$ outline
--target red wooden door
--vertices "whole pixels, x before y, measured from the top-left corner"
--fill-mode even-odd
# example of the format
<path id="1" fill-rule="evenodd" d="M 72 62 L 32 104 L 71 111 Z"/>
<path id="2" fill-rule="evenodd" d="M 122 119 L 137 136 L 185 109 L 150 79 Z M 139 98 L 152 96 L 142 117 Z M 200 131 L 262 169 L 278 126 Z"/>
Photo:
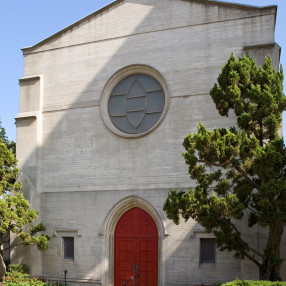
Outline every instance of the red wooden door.
<path id="1" fill-rule="evenodd" d="M 115 231 L 114 246 L 115 244 L 114 258 L 115 266 L 114 275 L 115 286 L 122 286 L 125 281 L 133 275 L 133 268 L 134 264 L 138 264 L 139 272 L 139 286 L 157 286 L 158 276 L 158 233 L 156 225 L 154 221 L 148 213 L 141 209 L 136 207 L 131 209 L 122 215 L 117 224 Z"/>

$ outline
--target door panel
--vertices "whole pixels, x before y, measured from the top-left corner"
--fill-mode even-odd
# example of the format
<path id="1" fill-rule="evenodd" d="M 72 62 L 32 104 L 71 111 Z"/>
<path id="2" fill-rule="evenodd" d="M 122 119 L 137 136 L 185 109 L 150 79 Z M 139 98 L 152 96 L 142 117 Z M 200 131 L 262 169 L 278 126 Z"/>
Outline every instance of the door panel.
<path id="1" fill-rule="evenodd" d="M 139 281 L 140 281 L 139 285 L 141 286 L 150 285 L 158 285 L 153 283 L 153 281 L 157 281 L 157 246 L 153 239 L 138 239 L 138 260 L 140 277 Z"/>
<path id="2" fill-rule="evenodd" d="M 133 274 L 133 265 L 135 262 L 135 245 L 136 241 L 133 239 L 124 238 L 120 238 L 115 240 L 115 245 L 117 246 L 115 250 L 116 264 L 117 266 L 115 270 L 115 277 L 117 277 L 118 283 L 118 285 L 123 285 L 123 283 L 126 279 L 126 277 L 131 277 Z"/>
<path id="3" fill-rule="evenodd" d="M 126 212 L 119 220 L 116 227 L 114 239 L 115 251 L 114 263 L 115 265 L 115 278 L 114 276 L 115 286 L 122 286 L 125 281 L 133 275 L 133 267 L 135 263 L 139 265 L 139 286 L 157 286 L 158 276 L 158 233 L 156 225 L 151 216 L 140 208 L 133 208 Z"/>

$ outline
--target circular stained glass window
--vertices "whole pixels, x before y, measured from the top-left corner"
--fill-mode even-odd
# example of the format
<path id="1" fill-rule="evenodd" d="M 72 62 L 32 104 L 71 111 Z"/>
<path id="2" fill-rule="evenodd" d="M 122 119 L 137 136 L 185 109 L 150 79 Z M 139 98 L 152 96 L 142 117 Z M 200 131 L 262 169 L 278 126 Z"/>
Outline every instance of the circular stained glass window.
<path id="1" fill-rule="evenodd" d="M 162 115 L 165 105 L 165 96 L 164 91 L 160 83 L 152 77 L 144 74 L 135 74 L 127 77 L 118 83 L 112 91 L 108 101 L 108 112 L 111 120 L 115 127 L 127 134 L 140 134 L 152 128 L 159 120 Z"/>

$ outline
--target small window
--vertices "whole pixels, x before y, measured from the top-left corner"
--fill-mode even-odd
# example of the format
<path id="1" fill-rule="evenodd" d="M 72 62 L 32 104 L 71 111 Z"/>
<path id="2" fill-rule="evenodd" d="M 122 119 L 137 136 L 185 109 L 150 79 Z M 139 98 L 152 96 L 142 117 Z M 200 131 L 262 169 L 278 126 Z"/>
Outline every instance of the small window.
<path id="1" fill-rule="evenodd" d="M 203 263 L 215 263 L 215 240 L 212 238 L 201 238 L 200 241 L 200 262 Z"/>
<path id="2" fill-rule="evenodd" d="M 74 237 L 63 237 L 64 251 L 64 258 L 67 259 L 74 259 Z"/>

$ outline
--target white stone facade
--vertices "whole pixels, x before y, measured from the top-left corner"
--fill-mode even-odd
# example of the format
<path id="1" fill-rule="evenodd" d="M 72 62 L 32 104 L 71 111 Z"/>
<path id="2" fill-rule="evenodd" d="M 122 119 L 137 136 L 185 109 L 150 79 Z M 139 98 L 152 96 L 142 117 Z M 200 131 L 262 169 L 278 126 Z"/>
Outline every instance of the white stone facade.
<path id="1" fill-rule="evenodd" d="M 28 248 L 14 253 L 14 260 L 28 264 L 33 274 L 51 274 L 66 269 L 69 277 L 78 278 L 78 285 L 87 278 L 95 285 L 113 286 L 114 276 L 114 247 L 113 236 L 116 222 L 125 211 L 135 206 L 142 208 L 152 216 L 158 228 L 159 239 L 158 268 L 158 286 L 187 285 L 231 280 L 236 277 L 257 279 L 257 269 L 250 262 L 233 259 L 232 253 L 216 252 L 216 264 L 200 264 L 200 238 L 211 237 L 195 222 L 190 220 L 177 226 L 167 219 L 162 207 L 170 189 L 187 189 L 195 184 L 190 180 L 182 154 L 182 141 L 187 133 L 195 131 L 200 120 L 209 128 L 235 125 L 235 117 L 221 118 L 216 110 L 209 93 L 222 67 L 232 52 L 237 56 L 241 56 L 246 52 L 255 57 L 260 65 L 269 52 L 274 59 L 274 65 L 278 67 L 280 50 L 274 41 L 276 6 L 260 8 L 205 0 L 118 0 L 32 47 L 23 49 L 24 57 L 24 76 L 20 80 L 20 112 L 17 116 L 17 155 L 22 173 L 23 189 L 33 208 L 39 210 L 39 220 L 45 223 L 50 240 L 48 251 L 41 253 L 34 248 Z M 135 74 L 142 71 L 157 78 L 163 86 L 166 94 L 166 108 L 161 121 L 152 132 L 138 138 L 130 138 L 118 133 L 107 121 L 106 103 L 111 89 L 109 83 L 127 73 Z M 63 259 L 62 238 L 66 236 L 74 237 L 75 248 L 74 261 Z M 250 231 L 241 223 L 245 235 L 258 248 L 262 246 L 264 237 L 258 229 Z M 283 270 L 285 279 L 286 268 L 284 263 Z M 283 245 L 281 250 L 286 253 Z"/>

